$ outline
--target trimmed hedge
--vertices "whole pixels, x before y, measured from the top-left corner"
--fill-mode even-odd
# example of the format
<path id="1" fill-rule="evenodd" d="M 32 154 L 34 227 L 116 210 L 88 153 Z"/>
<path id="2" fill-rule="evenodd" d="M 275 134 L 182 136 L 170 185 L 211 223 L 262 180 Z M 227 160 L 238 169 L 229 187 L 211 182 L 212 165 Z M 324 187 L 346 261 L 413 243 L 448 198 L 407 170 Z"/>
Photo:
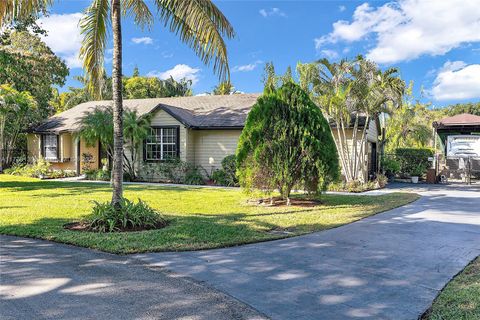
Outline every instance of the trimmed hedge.
<path id="1" fill-rule="evenodd" d="M 400 165 L 400 173 L 406 175 L 416 175 L 420 172 L 425 173 L 428 168 L 429 168 L 430 164 L 428 160 L 429 157 L 433 157 L 434 153 L 431 149 L 425 148 L 399 148 L 395 150 L 395 155 L 396 159 Z"/>

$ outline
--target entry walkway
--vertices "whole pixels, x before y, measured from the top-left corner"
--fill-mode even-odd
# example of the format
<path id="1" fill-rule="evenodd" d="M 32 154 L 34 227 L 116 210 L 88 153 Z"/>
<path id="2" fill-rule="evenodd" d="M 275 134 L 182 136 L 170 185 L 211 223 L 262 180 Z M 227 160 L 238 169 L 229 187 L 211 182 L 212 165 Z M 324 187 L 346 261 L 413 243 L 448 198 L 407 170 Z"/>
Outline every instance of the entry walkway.
<path id="1" fill-rule="evenodd" d="M 395 185 L 394 189 L 406 189 L 420 193 L 422 198 L 411 204 L 334 229 L 299 237 L 231 248 L 196 252 L 139 254 L 131 257 L 140 260 L 150 266 L 161 267 L 204 282 L 233 296 L 275 319 L 415 319 L 425 311 L 446 283 L 480 253 L 480 186 L 465 186 Z"/>

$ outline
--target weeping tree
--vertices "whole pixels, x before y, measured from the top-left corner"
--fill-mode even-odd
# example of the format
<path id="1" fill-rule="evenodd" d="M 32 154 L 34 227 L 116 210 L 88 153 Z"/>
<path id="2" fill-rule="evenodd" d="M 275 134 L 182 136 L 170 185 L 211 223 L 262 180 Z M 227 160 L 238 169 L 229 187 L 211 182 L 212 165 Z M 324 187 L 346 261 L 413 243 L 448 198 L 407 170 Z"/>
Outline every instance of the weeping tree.
<path id="1" fill-rule="evenodd" d="M 147 2 L 143 0 L 90 0 L 91 2 L 80 22 L 81 31 L 83 38 L 80 54 L 86 73 L 90 89 L 99 99 L 105 73 L 104 66 L 104 58 L 110 27 L 113 35 L 112 83 L 113 103 L 114 142 L 112 180 L 113 191 L 111 204 L 117 209 L 121 208 L 123 193 L 123 110 L 122 83 L 122 16 L 132 17 L 135 23 L 142 28 L 151 28 L 155 19 Z M 233 38 L 235 34 L 233 28 L 227 19 L 217 7 L 209 0 L 186 1 L 182 0 L 154 0 L 152 5 L 161 23 L 172 32 L 179 36 L 181 41 L 189 45 L 205 64 L 209 65 L 213 64 L 213 71 L 217 73 L 222 80 L 229 80 L 229 69 L 226 45 L 223 38 Z M 2 0 L 0 4 L 0 28 L 15 20 L 37 15 L 45 11 L 52 4 L 54 0 Z"/>
<path id="2" fill-rule="evenodd" d="M 290 205 L 290 193 L 294 187 L 317 193 L 326 189 L 327 185 L 338 177 L 339 170 L 337 154 L 328 123 L 323 116 L 321 111 L 313 102 L 305 91 L 292 82 L 288 82 L 278 89 L 268 91 L 259 98 L 248 115 L 245 126 L 241 134 L 237 151 L 238 171 L 241 186 L 247 190 L 260 189 L 269 193 L 278 189 L 282 197 Z"/>
<path id="3" fill-rule="evenodd" d="M 333 124 L 333 136 L 342 166 L 344 175 L 347 182 L 356 181 L 365 181 L 361 168 L 365 168 L 366 136 L 368 126 L 371 120 L 375 120 L 381 112 L 391 112 L 392 108 L 396 108 L 400 105 L 405 87 L 404 81 L 399 78 L 397 68 L 392 68 L 382 71 L 372 62 L 358 57 L 352 61 L 343 60 L 338 63 L 330 63 L 326 58 L 311 64 L 298 64 L 297 70 L 301 87 L 309 91 L 312 98 L 321 108 L 324 113 Z"/>

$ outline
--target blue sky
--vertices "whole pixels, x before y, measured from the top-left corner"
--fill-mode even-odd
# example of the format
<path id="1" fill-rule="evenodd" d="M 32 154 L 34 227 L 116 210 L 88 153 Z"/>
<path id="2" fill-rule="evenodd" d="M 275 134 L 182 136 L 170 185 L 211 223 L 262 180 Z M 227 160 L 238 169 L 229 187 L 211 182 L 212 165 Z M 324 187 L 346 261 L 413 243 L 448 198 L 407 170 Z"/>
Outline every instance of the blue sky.
<path id="1" fill-rule="evenodd" d="M 420 97 L 423 91 L 423 101 L 431 101 L 436 107 L 459 102 L 480 101 L 480 6 L 477 0 L 406 0 L 390 1 L 224 1 L 215 2 L 233 25 L 237 34 L 236 38 L 227 42 L 232 80 L 237 90 L 248 92 L 258 92 L 262 90 L 261 78 L 265 62 L 273 61 L 277 71 L 283 73 L 289 65 L 295 67 L 297 62 L 310 62 L 325 57 L 334 60 L 354 57 L 358 54 L 362 54 L 375 61 L 383 68 L 395 66 L 400 68 L 402 78 L 407 81 L 413 80 L 415 84 L 415 96 Z M 184 76 L 194 80 L 194 94 L 211 91 L 218 80 L 209 67 L 203 65 L 192 51 L 158 22 L 150 31 L 142 31 L 126 18 L 123 25 L 124 61 L 124 75 L 131 75 L 134 67 L 138 66 L 141 74 L 164 78 L 171 75 L 177 78 Z M 56 1 L 49 17 L 40 19 L 42 24 L 50 33 L 45 40 L 57 54 L 66 60 L 72 72 L 66 85 L 77 85 L 71 76 L 82 74 L 81 65 L 77 58 L 80 39 L 78 24 L 82 12 L 88 4 L 88 0 Z M 111 51 L 106 54 L 106 69 L 111 70 Z"/>

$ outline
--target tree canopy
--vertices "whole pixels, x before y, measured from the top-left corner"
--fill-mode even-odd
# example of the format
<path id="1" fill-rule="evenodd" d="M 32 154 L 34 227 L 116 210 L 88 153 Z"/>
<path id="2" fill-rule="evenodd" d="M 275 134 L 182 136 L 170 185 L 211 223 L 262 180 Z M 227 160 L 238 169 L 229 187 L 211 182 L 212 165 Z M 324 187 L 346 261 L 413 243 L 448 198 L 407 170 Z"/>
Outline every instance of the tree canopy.
<path id="1" fill-rule="evenodd" d="M 53 96 L 52 87 L 56 85 L 60 86 L 64 85 L 66 77 L 69 73 L 68 69 L 64 62 L 52 52 L 50 48 L 41 40 L 39 36 L 26 31 L 18 31 L 6 30 L 0 39 L 0 83 L 7 83 L 11 85 L 18 91 L 28 91 L 34 97 L 38 104 L 42 117 L 46 117 L 52 114 L 53 110 L 49 107 L 49 102 Z"/>
<path id="2" fill-rule="evenodd" d="M 237 156 L 240 185 L 248 190 L 259 189 L 269 192 L 276 189 L 280 191 L 282 197 L 288 201 L 292 188 L 297 187 L 310 192 L 319 192 L 325 189 L 327 185 L 338 177 L 339 169 L 338 157 L 328 123 L 320 110 L 300 87 L 292 82 L 285 84 L 280 88 L 266 93 L 259 98 L 248 115 L 245 126 L 240 137 L 237 152 Z"/>

